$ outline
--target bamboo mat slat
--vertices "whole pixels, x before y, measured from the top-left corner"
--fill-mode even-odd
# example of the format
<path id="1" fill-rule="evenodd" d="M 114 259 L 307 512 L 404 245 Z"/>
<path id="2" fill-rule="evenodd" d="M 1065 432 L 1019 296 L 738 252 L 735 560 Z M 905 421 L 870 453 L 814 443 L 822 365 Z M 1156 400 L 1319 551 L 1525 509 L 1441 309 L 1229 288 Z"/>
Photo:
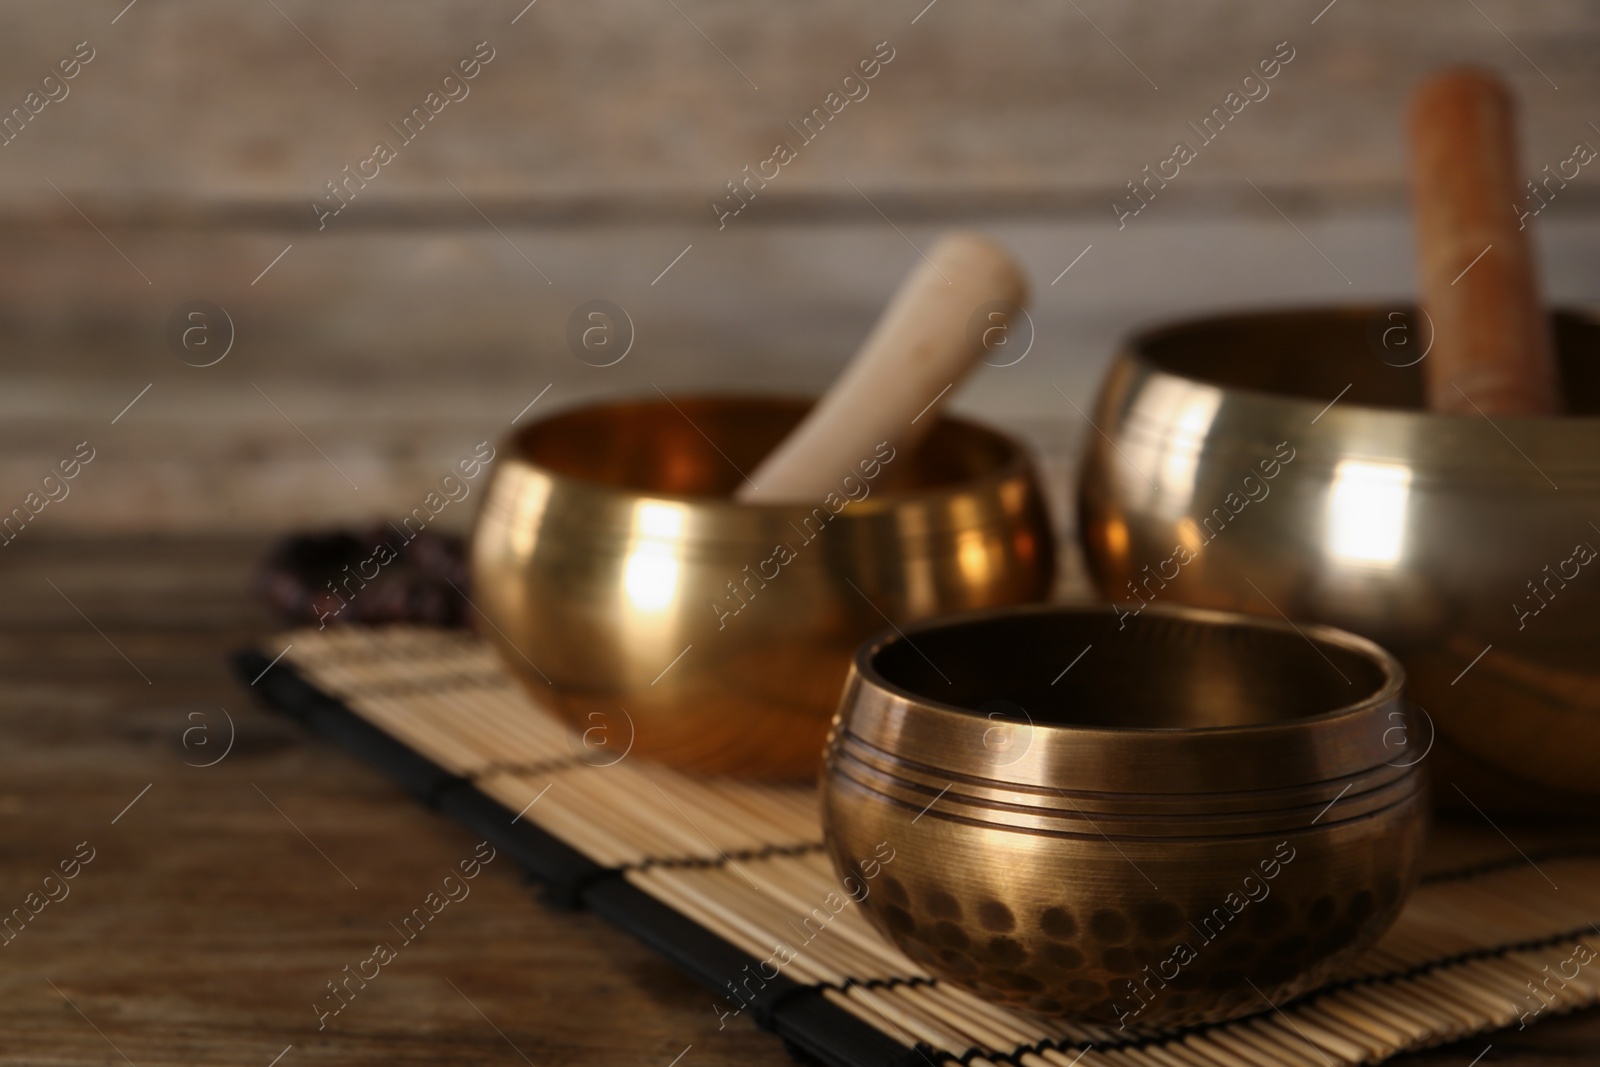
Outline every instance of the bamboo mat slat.
<path id="1" fill-rule="evenodd" d="M 728 973 L 720 1010 L 740 1012 L 776 977 L 819 989 L 828 1004 L 915 1050 L 929 1061 L 989 1062 L 990 1056 L 1042 1067 L 1347 1067 L 1600 1003 L 1600 966 L 1572 968 L 1576 944 L 1600 947 L 1600 855 L 1558 854 L 1523 863 L 1495 854 L 1455 871 L 1434 871 L 1379 943 L 1326 987 L 1297 1001 L 1236 1022 L 1153 1038 L 1013 1013 L 939 981 L 877 934 L 855 905 L 825 906 L 843 897 L 821 843 L 814 788 L 695 779 L 635 758 L 600 767 L 584 760 L 582 744 L 502 671 L 490 649 L 471 635 L 413 627 L 300 631 L 283 635 L 284 662 L 318 691 L 338 700 L 356 716 L 571 848 L 750 958 L 744 970 Z"/>

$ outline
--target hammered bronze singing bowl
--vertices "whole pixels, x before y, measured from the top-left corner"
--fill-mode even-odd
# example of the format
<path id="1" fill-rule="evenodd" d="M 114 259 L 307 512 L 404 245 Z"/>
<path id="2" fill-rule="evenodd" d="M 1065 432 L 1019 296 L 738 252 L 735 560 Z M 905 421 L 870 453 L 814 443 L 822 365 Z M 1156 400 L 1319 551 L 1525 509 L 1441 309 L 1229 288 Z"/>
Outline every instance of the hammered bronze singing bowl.
<path id="1" fill-rule="evenodd" d="M 1000 610 L 911 626 L 863 647 L 856 658 L 827 749 L 822 786 L 825 837 L 836 871 L 878 928 L 935 976 L 1012 1007 L 1145 1033 L 1261 1011 L 1318 984 L 1374 941 L 1394 919 L 1416 879 L 1428 812 L 1421 769 L 1397 756 L 1394 731 L 1405 731 L 1401 665 L 1377 645 L 1340 631 L 1191 609 L 1151 608 L 1131 619 L 1112 608 L 1039 606 Z"/>
<path id="2" fill-rule="evenodd" d="M 1600 323 L 1584 314 L 1560 313 L 1553 320 L 1568 415 L 1546 418 L 1435 414 L 1424 411 L 1420 363 L 1429 332 L 1400 311 L 1356 308 L 1239 315 L 1180 324 L 1136 336 L 1117 356 L 1101 392 L 1080 485 L 1080 525 L 1091 571 L 1102 595 L 1136 609 L 1144 603 L 1180 603 L 1328 623 L 1371 637 L 1396 653 L 1407 668 L 1410 694 L 1433 719 L 1444 751 L 1461 751 L 1497 776 L 1482 779 L 1509 806 L 1538 786 L 1562 790 L 1591 812 L 1600 776 L 1600 568 L 1592 565 L 1600 537 Z M 1426 723 L 1416 740 L 1419 752 L 1429 741 Z"/>
<path id="3" fill-rule="evenodd" d="M 473 600 L 490 624 L 481 628 L 536 700 L 561 713 L 585 739 L 583 757 L 610 761 L 625 752 L 704 772 L 769 777 L 812 776 L 854 648 L 885 623 L 1044 597 L 1053 576 L 1053 542 L 1036 475 L 1021 446 L 1003 434 L 960 419 L 943 418 L 913 456 L 882 451 L 839 473 L 839 491 L 809 505 L 745 505 L 730 494 L 808 410 L 807 400 L 713 397 L 604 403 L 557 414 L 522 430 L 505 445 L 472 540 Z"/>

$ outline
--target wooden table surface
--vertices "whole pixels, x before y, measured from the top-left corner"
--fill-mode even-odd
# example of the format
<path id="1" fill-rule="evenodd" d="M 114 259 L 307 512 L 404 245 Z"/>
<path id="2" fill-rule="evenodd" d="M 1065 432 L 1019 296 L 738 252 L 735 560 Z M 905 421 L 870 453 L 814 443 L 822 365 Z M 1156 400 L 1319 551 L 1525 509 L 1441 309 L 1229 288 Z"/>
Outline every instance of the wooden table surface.
<path id="1" fill-rule="evenodd" d="M 0 1063 L 39 1065 L 281 1064 L 586 1064 L 777 1065 L 791 1062 L 777 1040 L 742 1019 L 718 1031 L 712 996 L 594 916 L 556 912 L 538 903 L 508 862 L 491 864 L 415 943 L 320 1031 L 313 1005 L 347 964 L 353 966 L 475 846 L 466 830 L 418 806 L 378 774 L 260 707 L 229 674 L 224 658 L 275 626 L 247 589 L 262 541 L 110 539 L 54 542 L 23 536 L 0 551 L 0 717 L 0 911 L 20 907 L 61 861 L 92 853 L 63 898 L 48 903 L 0 949 Z M 1600 1058 L 1600 1011 L 1588 1011 L 1392 1062 L 1465 1067 L 1490 1046 L 1481 1064 L 1579 1064 Z"/>

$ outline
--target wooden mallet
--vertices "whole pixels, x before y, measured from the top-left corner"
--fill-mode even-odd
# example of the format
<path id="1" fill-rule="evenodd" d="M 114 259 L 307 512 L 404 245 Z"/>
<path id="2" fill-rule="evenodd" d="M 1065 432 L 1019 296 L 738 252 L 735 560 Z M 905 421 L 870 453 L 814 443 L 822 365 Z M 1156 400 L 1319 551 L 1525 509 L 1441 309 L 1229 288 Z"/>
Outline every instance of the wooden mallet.
<path id="1" fill-rule="evenodd" d="M 974 316 L 986 308 L 1019 309 L 1026 299 L 1026 284 L 1021 270 L 1001 245 L 977 233 L 957 232 L 944 236 L 905 280 L 846 369 L 802 421 L 758 467 L 736 499 L 752 503 L 816 502 L 837 489 L 839 481 L 886 440 L 900 453 L 910 453 L 938 420 L 938 408 L 987 352 L 982 329 L 973 329 Z"/>
<path id="2" fill-rule="evenodd" d="M 1411 175 L 1422 286 L 1422 307 L 1433 326 L 1433 346 L 1423 366 L 1429 409 L 1439 412 L 1496 415 L 1546 415 L 1560 411 L 1559 381 L 1526 228 L 1522 230 L 1515 205 L 1520 201 L 1514 104 L 1509 90 L 1497 76 L 1473 67 L 1455 67 L 1433 74 L 1415 93 L 1410 111 Z"/>

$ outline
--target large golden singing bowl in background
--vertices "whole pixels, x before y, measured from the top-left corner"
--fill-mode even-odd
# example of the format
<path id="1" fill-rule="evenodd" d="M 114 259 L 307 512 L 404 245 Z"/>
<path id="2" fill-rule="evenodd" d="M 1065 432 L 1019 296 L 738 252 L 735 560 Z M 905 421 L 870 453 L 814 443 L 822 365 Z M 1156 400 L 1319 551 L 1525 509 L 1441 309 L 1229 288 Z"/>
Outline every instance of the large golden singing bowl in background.
<path id="1" fill-rule="evenodd" d="M 1424 411 L 1420 365 L 1429 331 L 1394 309 L 1346 309 L 1237 315 L 1175 325 L 1134 337 L 1117 357 L 1101 392 L 1080 485 L 1081 528 L 1091 570 L 1104 597 L 1130 603 L 1181 603 L 1329 623 L 1370 637 L 1396 653 L 1407 667 L 1409 694 L 1438 726 L 1440 754 L 1455 760 L 1449 780 L 1477 804 L 1584 807 L 1592 813 L 1600 777 L 1600 527 L 1600 323 L 1573 313 L 1553 318 L 1569 415 L 1546 418 L 1435 414 Z M 1430 740 L 1425 724 L 1412 740 L 1419 756 Z M 1440 784 L 1441 801 L 1462 803 L 1455 787 Z"/>
<path id="2" fill-rule="evenodd" d="M 943 418 L 913 455 L 883 449 L 838 474 L 838 492 L 808 505 L 744 505 L 730 495 L 808 410 L 808 401 L 770 398 L 680 398 L 606 403 L 563 412 L 520 430 L 505 446 L 476 524 L 472 545 L 473 597 L 490 624 L 482 629 L 537 700 L 559 712 L 579 731 L 596 759 L 628 752 L 701 772 L 784 777 L 813 775 L 851 656 L 859 642 L 884 625 L 951 611 L 1043 598 L 1051 586 L 1054 545 L 1035 473 L 1021 446 L 1001 433 L 958 419 Z"/>
<path id="3" fill-rule="evenodd" d="M 1405 731 L 1401 666 L 1375 644 L 1340 631 L 1191 609 L 1153 608 L 1126 620 L 1110 607 L 1008 609 L 907 627 L 861 649 L 827 749 L 822 789 L 825 837 L 837 872 L 878 928 L 933 974 L 1009 1006 L 1147 1032 L 1264 1010 L 1319 983 L 1375 940 L 1397 915 L 1416 878 L 1428 811 L 1420 767 L 1396 756 L 1395 733 Z"/>

